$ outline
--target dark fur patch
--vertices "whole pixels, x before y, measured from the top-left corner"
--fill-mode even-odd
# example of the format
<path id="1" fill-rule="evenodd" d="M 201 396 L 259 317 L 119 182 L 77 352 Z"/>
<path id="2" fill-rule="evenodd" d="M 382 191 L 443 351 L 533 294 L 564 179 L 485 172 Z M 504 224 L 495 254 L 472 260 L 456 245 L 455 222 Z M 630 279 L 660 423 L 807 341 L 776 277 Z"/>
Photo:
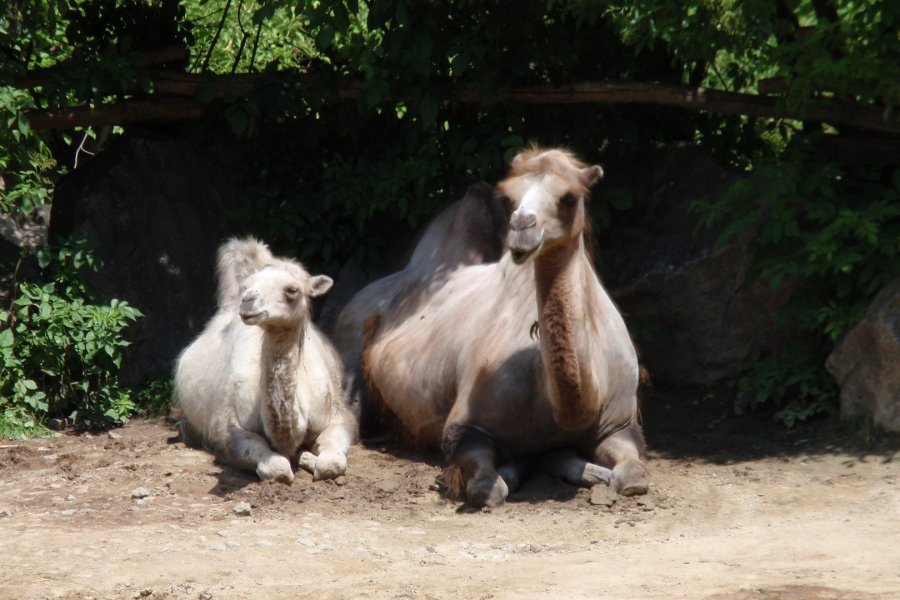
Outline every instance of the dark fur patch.
<path id="1" fill-rule="evenodd" d="M 549 349 L 550 361 L 545 367 L 557 396 L 558 409 L 557 418 L 561 427 L 573 429 L 583 427 L 589 415 L 582 390 L 580 367 L 575 347 L 575 335 L 573 318 L 569 306 L 573 292 L 571 288 L 573 284 L 569 277 L 553 267 L 544 268 L 536 260 L 535 267 L 536 283 L 543 297 L 542 309 L 539 316 L 547 338 L 540 341 Z"/>

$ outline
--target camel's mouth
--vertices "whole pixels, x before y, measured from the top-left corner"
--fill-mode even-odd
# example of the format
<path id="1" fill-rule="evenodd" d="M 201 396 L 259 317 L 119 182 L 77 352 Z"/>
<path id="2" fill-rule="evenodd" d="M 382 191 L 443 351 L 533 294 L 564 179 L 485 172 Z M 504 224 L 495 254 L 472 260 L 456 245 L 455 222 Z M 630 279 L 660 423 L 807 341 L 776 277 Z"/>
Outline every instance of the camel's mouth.
<path id="1" fill-rule="evenodd" d="M 244 312 L 240 313 L 240 316 L 243 322 L 248 325 L 256 325 L 260 323 L 266 319 L 268 315 L 267 311 L 252 312 L 254 313 Z"/>
<path id="2" fill-rule="evenodd" d="M 521 264 L 525 261 L 540 248 L 543 242 L 543 231 L 532 227 L 521 230 L 511 229 L 507 239 L 507 244 L 510 250 L 511 257 L 515 264 Z"/>
<path id="3" fill-rule="evenodd" d="M 530 256 L 536 252 L 537 246 L 531 249 L 511 249 L 511 258 L 515 264 L 520 265 L 524 263 Z"/>

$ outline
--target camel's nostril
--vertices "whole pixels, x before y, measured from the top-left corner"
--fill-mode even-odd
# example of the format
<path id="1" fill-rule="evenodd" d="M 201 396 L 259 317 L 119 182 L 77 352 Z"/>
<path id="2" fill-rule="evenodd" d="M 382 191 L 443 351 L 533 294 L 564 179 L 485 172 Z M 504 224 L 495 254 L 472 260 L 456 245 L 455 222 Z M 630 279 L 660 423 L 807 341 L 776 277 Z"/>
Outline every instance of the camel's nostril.
<path id="1" fill-rule="evenodd" d="M 515 211 L 512 215 L 510 221 L 510 227 L 514 230 L 520 231 L 526 229 L 534 227 L 536 224 L 537 219 L 535 213 Z"/>

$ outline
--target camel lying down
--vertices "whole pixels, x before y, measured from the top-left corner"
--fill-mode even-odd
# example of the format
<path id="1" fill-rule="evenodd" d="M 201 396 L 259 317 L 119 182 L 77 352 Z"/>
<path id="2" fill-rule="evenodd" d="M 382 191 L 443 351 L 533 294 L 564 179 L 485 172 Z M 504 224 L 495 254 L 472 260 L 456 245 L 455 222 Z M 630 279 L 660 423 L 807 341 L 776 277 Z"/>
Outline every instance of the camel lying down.
<path id="1" fill-rule="evenodd" d="M 251 238 L 243 240 L 231 239 L 218 252 L 218 311 L 198 338 L 184 350 L 177 362 L 173 404 L 181 410 L 184 439 L 212 450 L 223 461 L 238 468 L 255 471 L 261 479 L 292 483 L 296 463 L 313 474 L 314 480 L 334 478 L 346 472 L 348 451 L 356 436 L 356 421 L 346 408 L 341 387 L 340 361 L 335 351 L 310 320 L 309 299 L 329 291 L 333 281 L 325 275 L 310 276 L 298 262 L 274 257 L 265 245 Z"/>
<path id="2" fill-rule="evenodd" d="M 338 316 L 338 328 L 344 319 L 366 322 L 364 348 L 354 376 L 369 384 L 371 398 L 384 403 L 419 443 L 443 450 L 456 480 L 470 505 L 500 505 L 533 466 L 581 486 L 607 482 L 621 495 L 646 494 L 649 484 L 641 456 L 643 440 L 637 409 L 638 362 L 624 322 L 594 272 L 582 239 L 589 219 L 585 205 L 590 187 L 602 176 L 602 168 L 583 164 L 566 151 L 530 149 L 514 157 L 508 177 L 495 187 L 495 196 L 505 202 L 510 213 L 505 252 L 497 262 L 459 266 L 434 285 L 415 287 L 370 308 L 370 319 L 360 319 L 359 313 Z"/>

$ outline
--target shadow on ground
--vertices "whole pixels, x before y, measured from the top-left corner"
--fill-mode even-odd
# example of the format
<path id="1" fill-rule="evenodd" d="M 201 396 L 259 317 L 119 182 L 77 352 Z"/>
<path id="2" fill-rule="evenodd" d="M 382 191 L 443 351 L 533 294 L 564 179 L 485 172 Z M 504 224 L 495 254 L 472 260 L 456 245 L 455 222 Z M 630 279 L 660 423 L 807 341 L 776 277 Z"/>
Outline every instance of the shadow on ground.
<path id="1" fill-rule="evenodd" d="M 650 453 L 666 458 L 705 461 L 718 464 L 726 464 L 775 457 L 785 458 L 840 453 L 856 456 L 861 461 L 900 461 L 900 435 L 884 433 L 858 422 L 844 422 L 835 416 L 827 416 L 788 428 L 766 413 L 734 415 L 732 389 L 654 389 L 643 393 L 642 414 L 645 435 Z"/>

